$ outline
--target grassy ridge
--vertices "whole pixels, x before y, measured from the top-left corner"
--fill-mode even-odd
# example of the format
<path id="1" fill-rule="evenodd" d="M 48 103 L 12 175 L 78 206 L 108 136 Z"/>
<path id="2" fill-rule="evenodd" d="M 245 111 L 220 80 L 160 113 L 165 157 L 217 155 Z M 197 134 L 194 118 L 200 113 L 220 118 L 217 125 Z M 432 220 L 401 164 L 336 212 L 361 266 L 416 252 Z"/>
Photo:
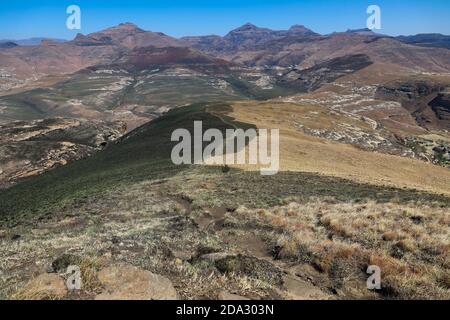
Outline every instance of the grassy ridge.
<path id="1" fill-rule="evenodd" d="M 123 137 L 120 142 L 93 156 L 50 171 L 42 175 L 30 178 L 7 190 L 0 191 L 0 218 L 7 221 L 11 219 L 17 221 L 19 216 L 34 214 L 45 214 L 74 200 L 80 198 L 112 188 L 145 180 L 165 178 L 184 170 L 187 166 L 174 166 L 170 160 L 170 154 L 174 144 L 170 140 L 173 129 L 184 128 L 193 131 L 193 120 L 202 120 L 204 129 L 213 128 L 225 129 L 231 127 L 219 118 L 206 110 L 207 105 L 194 105 L 173 110 L 166 115 L 151 122 Z M 221 112 L 226 111 L 227 105 L 217 105 L 209 108 Z M 237 126 L 244 128 L 246 124 L 232 123 Z"/>
<path id="2" fill-rule="evenodd" d="M 178 128 L 184 128 L 193 131 L 193 120 L 202 120 L 204 129 L 217 128 L 223 130 L 232 127 L 248 128 L 248 124 L 237 122 L 225 115 L 230 108 L 224 104 L 211 105 L 198 104 L 174 110 L 126 135 L 116 144 L 93 156 L 50 171 L 42 175 L 30 178 L 9 189 L 0 192 L 0 223 L 10 225 L 18 224 L 31 217 L 36 218 L 52 214 L 57 210 L 77 200 L 140 181 L 168 178 L 194 166 L 174 166 L 170 160 L 170 154 L 174 143 L 170 142 L 171 133 Z M 446 205 L 450 204 L 449 198 L 413 190 L 379 187 L 361 184 L 342 179 L 298 172 L 286 172 L 270 177 L 262 177 L 256 172 L 243 172 L 234 170 L 228 174 L 223 174 L 219 168 L 199 166 L 200 175 L 217 181 L 217 189 L 211 190 L 213 197 L 224 200 L 229 205 L 245 204 L 252 206 L 265 206 L 277 204 L 284 197 L 294 196 L 304 201 L 317 196 L 332 196 L 343 201 L 363 199 L 374 199 L 380 201 L 387 201 L 393 198 L 398 198 L 402 201 L 436 201 Z M 182 190 L 171 190 L 176 193 Z"/>

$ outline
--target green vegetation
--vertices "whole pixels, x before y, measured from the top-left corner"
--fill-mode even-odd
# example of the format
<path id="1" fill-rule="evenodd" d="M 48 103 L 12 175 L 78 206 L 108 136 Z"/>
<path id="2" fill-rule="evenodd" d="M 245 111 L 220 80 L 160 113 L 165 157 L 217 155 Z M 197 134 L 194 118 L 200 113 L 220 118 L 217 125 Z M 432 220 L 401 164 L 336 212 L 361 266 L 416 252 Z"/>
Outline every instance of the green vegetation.
<path id="1" fill-rule="evenodd" d="M 358 203 L 371 200 L 381 203 L 386 203 L 392 201 L 403 203 L 409 202 L 434 204 L 445 207 L 450 205 L 450 198 L 435 194 L 416 190 L 377 186 L 359 183 L 340 178 L 302 172 L 280 172 L 273 176 L 263 176 L 258 172 L 245 172 L 237 170 L 233 170 L 226 174 L 221 174 L 220 169 L 197 167 L 195 169 L 183 172 L 176 176 L 163 186 L 166 193 L 181 193 L 194 200 L 193 205 L 200 207 L 218 207 L 235 208 L 241 205 L 251 208 L 266 208 L 282 204 L 287 197 L 300 203 L 313 201 L 318 198 L 331 197 L 338 202 L 349 202 Z M 208 181 L 208 187 L 205 191 L 201 187 L 202 181 Z"/>

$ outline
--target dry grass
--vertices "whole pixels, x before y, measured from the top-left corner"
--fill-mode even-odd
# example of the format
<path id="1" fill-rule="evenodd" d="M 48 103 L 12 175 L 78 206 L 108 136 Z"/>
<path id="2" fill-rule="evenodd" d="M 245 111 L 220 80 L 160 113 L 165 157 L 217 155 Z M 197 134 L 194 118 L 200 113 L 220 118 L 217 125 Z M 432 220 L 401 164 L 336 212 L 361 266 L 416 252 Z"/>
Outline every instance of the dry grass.
<path id="1" fill-rule="evenodd" d="M 186 299 L 195 299 L 207 297 L 210 299 L 215 298 L 219 292 L 226 290 L 244 296 L 250 296 L 256 298 L 268 298 L 267 291 L 273 289 L 272 285 L 259 279 L 253 277 L 249 277 L 245 275 L 239 275 L 232 273 L 226 273 L 222 274 L 215 271 L 205 272 L 204 266 L 198 265 L 194 266 L 188 263 L 182 263 L 177 268 L 177 275 L 175 281 L 177 290 L 182 297 Z"/>
<path id="2" fill-rule="evenodd" d="M 105 258 L 99 257 L 85 257 L 80 260 L 78 265 L 80 269 L 82 282 L 82 287 L 83 291 L 91 294 L 100 293 L 102 289 L 102 286 L 97 276 L 97 272 L 108 265 L 108 263 Z"/>
<path id="3" fill-rule="evenodd" d="M 283 298 L 272 293 L 276 286 L 266 283 L 266 279 L 250 273 L 239 274 L 215 272 L 211 265 L 203 265 L 190 259 L 199 255 L 199 247 L 211 249 L 215 252 L 226 252 L 235 247 L 244 246 L 238 241 L 228 243 L 224 237 L 238 239 L 241 233 L 252 234 L 261 239 L 268 254 L 272 248 L 281 264 L 301 266 L 307 264 L 321 271 L 321 276 L 330 280 L 326 283 L 316 282 L 324 292 L 330 293 L 329 288 L 343 291 L 340 297 L 367 297 L 365 270 L 370 263 L 382 267 L 383 293 L 392 298 L 449 298 L 449 210 L 438 206 L 414 204 L 406 205 L 400 201 L 382 204 L 371 202 L 360 203 L 340 202 L 333 198 L 323 196 L 306 204 L 299 200 L 303 191 L 297 190 L 278 207 L 257 199 L 253 202 L 241 201 L 249 196 L 242 192 L 243 188 L 251 189 L 253 195 L 258 197 L 266 186 L 248 181 L 240 188 L 237 181 L 245 181 L 245 176 L 219 173 L 210 176 L 201 171 L 194 170 L 190 174 L 176 176 L 161 184 L 148 181 L 118 188 L 101 196 L 92 196 L 59 211 L 46 220 L 40 220 L 26 228 L 22 226 L 9 230 L 10 234 L 21 234 L 20 240 L 13 240 L 8 237 L 0 239 L 0 289 L 16 288 L 25 283 L 35 275 L 45 273 L 48 266 L 63 253 L 79 256 L 85 296 L 74 298 L 91 298 L 102 289 L 95 275 L 99 269 L 114 262 L 129 263 L 169 278 L 183 298 L 191 299 L 214 298 L 222 289 L 252 298 Z M 206 229 L 199 228 L 194 222 L 196 216 L 218 206 L 224 200 L 234 200 L 222 222 Z M 12 296 L 4 294 L 5 298 L 26 299 L 54 299 L 46 293 L 19 291 Z M 273 196 L 279 201 L 281 184 L 271 180 L 270 187 L 277 191 Z M 189 204 L 188 208 L 174 200 L 184 199 L 185 190 Z M 219 232 L 216 227 L 236 232 L 235 236 Z M 216 183 L 222 192 L 214 192 Z M 236 196 L 222 191 L 233 190 Z M 244 203 L 253 210 L 238 206 Z M 288 184 L 286 188 L 293 191 L 292 185 Z M 225 177 L 232 178 L 228 183 Z"/>
<path id="4" fill-rule="evenodd" d="M 233 112 L 229 115 L 239 121 L 255 124 L 259 128 L 280 128 L 280 171 L 294 171 L 313 172 L 352 179 L 356 181 L 379 185 L 385 185 L 414 188 L 439 193 L 450 194 L 450 170 L 417 160 L 396 156 L 361 150 L 350 145 L 332 142 L 319 138 L 305 135 L 296 128 L 294 118 L 298 121 L 311 121 L 305 117 L 311 111 L 311 107 L 287 103 L 266 102 L 266 103 L 256 102 L 233 104 Z M 316 121 L 316 126 L 327 127 L 331 121 L 345 121 L 326 112 L 327 108 L 315 107 L 313 109 L 319 112 Z M 247 165 L 244 169 L 254 170 L 257 168 Z"/>
<path id="5" fill-rule="evenodd" d="M 450 209 L 413 205 L 401 205 L 393 203 L 379 204 L 372 202 L 358 204 L 350 203 L 346 204 L 321 201 L 306 204 L 292 203 L 267 210 L 249 210 L 242 207 L 237 210 L 237 214 L 246 219 L 253 219 L 264 225 L 270 225 L 279 231 L 271 235 L 277 258 L 295 262 L 311 264 L 318 270 L 328 275 L 335 287 L 346 291 L 352 290 L 352 295 L 361 297 L 367 294 L 364 284 L 367 277 L 365 271 L 369 265 L 378 265 L 382 271 L 382 292 L 386 297 L 406 299 L 427 298 L 450 299 L 449 281 L 450 259 Z M 354 290 L 354 280 L 359 281 L 361 288 L 356 294 Z"/>
<path id="6" fill-rule="evenodd" d="M 31 290 L 27 288 L 18 288 L 17 291 L 10 296 L 9 297 L 10 300 L 23 300 L 27 301 L 34 300 L 60 300 L 60 297 L 56 296 L 52 292 L 48 292 L 43 290 L 33 289 Z"/>

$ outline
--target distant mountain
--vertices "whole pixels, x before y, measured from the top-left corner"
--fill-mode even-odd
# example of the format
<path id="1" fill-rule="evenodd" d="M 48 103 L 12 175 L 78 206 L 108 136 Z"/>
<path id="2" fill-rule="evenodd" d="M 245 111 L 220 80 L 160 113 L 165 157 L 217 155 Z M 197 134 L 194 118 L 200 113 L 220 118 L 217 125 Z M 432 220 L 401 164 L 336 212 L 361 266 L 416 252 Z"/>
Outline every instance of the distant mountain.
<path id="1" fill-rule="evenodd" d="M 396 38 L 402 42 L 416 45 L 430 47 L 438 47 L 450 49 L 450 35 L 445 35 L 433 33 L 434 34 L 419 34 L 411 36 L 400 36 Z"/>
<path id="2" fill-rule="evenodd" d="M 6 42 L 0 42 L 0 49 L 8 49 L 13 48 L 18 46 L 18 44 L 14 42 L 8 41 Z"/>
<path id="3" fill-rule="evenodd" d="M 189 46 L 184 42 L 160 33 L 145 31 L 130 23 L 126 23 L 98 32 L 86 35 L 78 34 L 74 40 L 66 42 L 59 42 L 45 40 L 35 46 L 17 46 L 0 52 L 0 89 L 7 89 L 20 86 L 29 80 L 35 80 L 48 75 L 56 75 L 72 73 L 93 65 L 112 63 L 134 48 L 143 46 L 166 47 L 172 47 Z"/>
<path id="4" fill-rule="evenodd" d="M 151 46 L 156 47 L 166 47 L 170 46 L 174 47 L 181 46 L 187 46 L 187 44 L 180 40 L 173 38 L 162 33 L 157 32 L 146 31 L 131 23 L 124 23 L 117 26 L 98 32 L 90 34 L 86 36 L 79 34 L 77 36 L 71 43 L 81 46 L 104 45 L 113 45 L 131 48 Z"/>
<path id="5" fill-rule="evenodd" d="M 231 40 L 249 39 L 257 41 L 258 40 L 264 41 L 272 39 L 279 38 L 287 36 L 300 35 L 308 36 L 319 35 L 311 30 L 302 25 L 296 25 L 292 26 L 289 30 L 273 30 L 266 28 L 261 28 L 249 23 L 246 24 L 231 31 L 223 38 Z"/>
<path id="6" fill-rule="evenodd" d="M 372 75 L 379 77 L 391 72 L 395 73 L 404 70 L 446 72 L 450 71 L 450 53 L 436 48 L 421 48 L 417 46 L 411 46 L 404 41 L 374 32 L 368 29 L 347 30 L 346 32 L 337 32 L 327 35 L 320 35 L 301 25 L 296 25 L 287 30 L 277 31 L 259 27 L 249 23 L 231 31 L 225 36 L 185 37 L 184 40 L 190 43 L 192 47 L 232 62 L 249 66 L 270 67 L 297 67 L 301 69 L 306 69 L 336 58 L 357 55 L 366 55 L 380 70 Z"/>
<path id="7" fill-rule="evenodd" d="M 201 68 L 202 73 L 216 73 L 224 68 L 224 60 L 241 67 L 284 68 L 308 69 L 320 64 L 342 57 L 365 56 L 375 67 L 377 72 L 370 72 L 367 76 L 372 82 L 379 83 L 388 73 L 394 76 L 407 72 L 450 72 L 450 51 L 440 48 L 433 48 L 408 44 L 395 38 L 377 34 L 367 29 L 350 30 L 326 35 L 321 35 L 301 25 L 295 25 L 287 30 L 273 30 L 248 23 L 231 31 L 223 37 L 212 35 L 177 39 L 159 32 L 146 31 L 131 23 L 122 23 L 120 25 L 86 35 L 78 34 L 72 41 L 64 42 L 45 40 L 35 46 L 16 46 L 7 43 L 8 49 L 0 50 L 0 89 L 6 89 L 20 86 L 31 80 L 36 80 L 49 75 L 70 74 L 89 67 L 103 65 L 124 64 L 126 59 L 133 59 L 132 64 L 156 65 L 167 64 L 184 66 L 188 60 L 190 69 Z M 436 42 L 446 40 L 445 36 L 425 37 Z M 424 38 L 420 38 L 419 40 L 425 43 Z M 180 59 L 185 59 L 180 65 Z"/>
<path id="8" fill-rule="evenodd" d="M 34 38 L 25 39 L 17 40 L 0 40 L 0 43 L 9 42 L 13 42 L 21 46 L 27 46 L 40 45 L 42 41 L 49 40 L 53 42 L 62 43 L 63 43 L 68 41 L 64 39 L 48 38 L 40 37 L 36 37 Z"/>
<path id="9" fill-rule="evenodd" d="M 237 50 L 248 49 L 252 49 L 267 42 L 282 39 L 288 37 L 316 37 L 320 35 L 301 25 L 294 25 L 288 30 L 273 30 L 266 28 L 261 28 L 249 23 L 247 23 L 231 31 L 223 37 L 211 35 L 213 36 L 186 37 L 182 38 L 195 48 L 212 53 L 230 53 Z"/>

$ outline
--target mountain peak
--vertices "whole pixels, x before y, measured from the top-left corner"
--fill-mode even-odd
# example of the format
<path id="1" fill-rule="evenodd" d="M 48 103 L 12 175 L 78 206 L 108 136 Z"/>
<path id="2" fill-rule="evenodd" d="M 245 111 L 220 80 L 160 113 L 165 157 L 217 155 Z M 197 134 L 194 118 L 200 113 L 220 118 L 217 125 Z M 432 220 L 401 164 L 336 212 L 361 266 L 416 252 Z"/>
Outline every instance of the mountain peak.
<path id="1" fill-rule="evenodd" d="M 121 29 L 132 30 L 136 29 L 140 29 L 136 24 L 129 22 L 124 22 L 126 23 L 121 23 L 117 26 L 114 28 Z"/>
<path id="2" fill-rule="evenodd" d="M 308 29 L 303 25 L 295 24 L 296 25 L 293 25 L 288 29 L 292 31 L 303 30 L 310 30 Z"/>
<path id="3" fill-rule="evenodd" d="M 306 35 L 317 35 L 317 33 L 316 33 L 311 30 L 307 28 L 303 25 L 296 24 L 296 25 L 291 26 L 288 31 L 291 33 Z"/>
<path id="4" fill-rule="evenodd" d="M 257 26 L 249 22 L 246 23 L 238 29 L 260 29 Z"/>
<path id="5" fill-rule="evenodd" d="M 231 31 L 230 33 L 248 32 L 261 31 L 270 31 L 270 29 L 262 28 L 259 27 L 251 23 L 247 23 Z"/>
<path id="6" fill-rule="evenodd" d="M 272 30 L 266 28 L 262 28 L 258 27 L 251 23 L 247 23 L 229 32 L 225 37 L 226 38 L 233 37 L 251 37 L 255 35 L 267 34 L 268 33 L 272 32 Z"/>
<path id="7" fill-rule="evenodd" d="M 128 22 L 124 22 L 126 23 L 120 23 L 119 25 L 111 27 L 107 29 L 96 33 L 127 33 L 141 32 L 145 31 L 143 30 L 136 25 L 136 24 Z"/>

